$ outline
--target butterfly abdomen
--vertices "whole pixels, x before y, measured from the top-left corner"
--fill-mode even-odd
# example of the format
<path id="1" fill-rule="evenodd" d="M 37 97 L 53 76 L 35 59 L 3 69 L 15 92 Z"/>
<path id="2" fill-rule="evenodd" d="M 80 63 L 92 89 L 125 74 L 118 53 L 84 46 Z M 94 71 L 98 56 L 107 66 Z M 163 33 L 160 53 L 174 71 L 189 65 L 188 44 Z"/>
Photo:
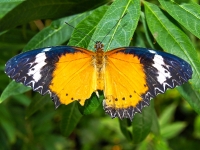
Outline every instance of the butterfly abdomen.
<path id="1" fill-rule="evenodd" d="M 105 68 L 105 59 L 104 61 L 105 57 L 105 53 L 102 48 L 103 46 L 104 45 L 100 45 L 96 47 L 98 49 L 96 49 L 95 64 L 94 64 L 96 69 L 97 85 L 97 89 L 99 90 L 103 90 L 104 88 L 104 81 L 103 83 L 104 79 L 103 72 L 105 71 L 103 71 Z"/>

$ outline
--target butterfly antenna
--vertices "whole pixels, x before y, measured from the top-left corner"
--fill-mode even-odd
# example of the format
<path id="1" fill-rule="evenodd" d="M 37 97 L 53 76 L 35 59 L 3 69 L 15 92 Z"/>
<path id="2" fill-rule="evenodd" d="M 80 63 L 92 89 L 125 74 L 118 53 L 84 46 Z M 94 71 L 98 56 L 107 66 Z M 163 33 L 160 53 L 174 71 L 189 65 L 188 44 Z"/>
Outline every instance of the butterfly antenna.
<path id="1" fill-rule="evenodd" d="M 102 41 L 101 42 L 105 41 L 104 40 L 109 34 L 113 29 L 119 22 L 127 13 L 125 13 L 115 24 L 104 37 Z"/>
<path id="2" fill-rule="evenodd" d="M 85 33 L 71 25 L 67 22 L 65 22 L 66 24 L 74 29 L 80 33 L 88 38 L 89 35 Z M 95 43 L 97 42 L 91 38 L 93 37 L 90 36 L 92 41 Z"/>
<path id="3" fill-rule="evenodd" d="M 92 38 L 90 35 L 87 34 L 78 29 L 67 22 L 65 22 L 66 24 L 74 29 L 80 33 L 85 36 L 85 34 L 88 39 L 88 35 L 89 36 L 91 37 L 90 40 L 91 40 L 95 43 L 97 42 L 93 39 Z M 110 30 L 107 34 L 106 34 L 101 42 L 105 41 L 104 40 L 112 30 L 118 23 L 127 13 L 125 13 L 115 24 Z"/>

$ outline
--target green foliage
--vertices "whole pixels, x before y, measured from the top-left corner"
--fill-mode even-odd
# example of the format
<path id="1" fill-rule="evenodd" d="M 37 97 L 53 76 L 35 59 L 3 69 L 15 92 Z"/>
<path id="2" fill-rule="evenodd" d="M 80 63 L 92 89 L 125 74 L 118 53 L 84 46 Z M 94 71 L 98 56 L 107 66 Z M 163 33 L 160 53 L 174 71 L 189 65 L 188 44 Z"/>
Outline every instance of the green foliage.
<path id="1" fill-rule="evenodd" d="M 199 43 L 200 33 L 200 8 L 198 0 L 157 0 L 142 1 L 138 0 L 117 0 L 113 2 L 106 0 L 86 0 L 82 1 L 76 0 L 54 0 L 50 1 L 46 0 L 25 1 L 9 0 L 11 1 L 0 0 L 0 47 L 1 51 L 0 60 L 0 83 L 1 81 L 0 89 L 1 93 L 0 102 L 0 149 L 80 149 L 85 150 L 92 149 L 136 149 L 140 150 L 153 149 L 163 150 L 176 149 L 192 149 L 199 146 L 200 134 L 200 119 L 196 113 L 200 114 L 200 79 Z M 93 93 L 91 98 L 87 100 L 85 105 L 81 106 L 76 102 L 66 106 L 62 105 L 56 111 L 48 95 L 42 96 L 40 94 L 32 92 L 29 88 L 10 80 L 3 72 L 5 64 L 7 60 L 21 51 L 26 51 L 47 46 L 66 45 L 78 46 L 94 50 L 94 41 L 103 41 L 106 51 L 114 48 L 132 45 L 144 47 L 150 47 L 153 49 L 162 49 L 167 52 L 177 55 L 190 63 L 193 69 L 193 78 L 186 84 L 173 90 L 169 90 L 164 94 L 158 95 L 149 107 L 143 109 L 142 114 L 136 114 L 132 122 L 127 120 L 112 119 L 103 113 L 102 106 L 103 94 L 100 92 L 100 99 Z M 65 24 L 66 22 L 75 27 L 75 29 Z"/>

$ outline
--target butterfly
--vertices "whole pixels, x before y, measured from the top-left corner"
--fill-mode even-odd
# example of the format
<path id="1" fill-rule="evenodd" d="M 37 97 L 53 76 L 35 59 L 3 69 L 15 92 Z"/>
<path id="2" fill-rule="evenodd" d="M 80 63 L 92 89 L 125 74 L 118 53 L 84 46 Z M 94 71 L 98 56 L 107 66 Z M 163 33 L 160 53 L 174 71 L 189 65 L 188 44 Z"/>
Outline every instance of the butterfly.
<path id="1" fill-rule="evenodd" d="M 141 113 L 143 107 L 150 105 L 150 100 L 160 93 L 164 93 L 169 88 L 181 85 L 191 79 L 192 75 L 192 68 L 186 61 L 174 55 L 159 51 L 136 47 L 121 47 L 105 52 L 104 52 L 102 42 L 98 41 L 94 44 L 97 51 L 93 52 L 83 48 L 70 46 L 59 46 L 42 48 L 22 53 L 12 58 L 6 63 L 5 72 L 8 76 L 17 82 L 23 83 L 26 86 L 30 86 L 33 90 L 38 92 L 43 95 L 50 94 L 50 96 L 54 102 L 56 108 L 61 104 L 68 104 L 77 100 L 82 105 L 84 105 L 85 101 L 90 98 L 92 93 L 95 92 L 97 96 L 99 96 L 98 92 L 102 90 L 104 94 L 103 107 L 106 113 L 110 115 L 112 118 L 117 117 L 121 119 L 126 118 L 133 119 L 135 113 Z"/>

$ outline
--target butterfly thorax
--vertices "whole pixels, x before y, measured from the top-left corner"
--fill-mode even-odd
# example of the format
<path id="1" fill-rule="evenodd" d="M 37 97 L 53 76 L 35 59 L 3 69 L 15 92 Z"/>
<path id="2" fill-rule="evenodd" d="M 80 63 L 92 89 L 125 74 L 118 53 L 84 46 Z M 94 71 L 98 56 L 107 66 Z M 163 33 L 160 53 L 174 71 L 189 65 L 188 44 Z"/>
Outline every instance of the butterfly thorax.
<path id="1" fill-rule="evenodd" d="M 101 69 L 103 64 L 104 53 L 103 48 L 103 44 L 101 42 L 97 41 L 95 45 L 96 53 L 96 60 L 95 64 L 98 69 Z"/>
<path id="2" fill-rule="evenodd" d="M 97 89 L 102 90 L 103 90 L 104 86 L 103 79 L 103 71 L 105 67 L 105 59 L 104 61 L 105 57 L 105 52 L 103 50 L 103 46 L 105 46 L 101 43 L 103 42 L 97 41 L 95 45 L 96 52 L 95 63 L 96 68 L 97 72 Z"/>

